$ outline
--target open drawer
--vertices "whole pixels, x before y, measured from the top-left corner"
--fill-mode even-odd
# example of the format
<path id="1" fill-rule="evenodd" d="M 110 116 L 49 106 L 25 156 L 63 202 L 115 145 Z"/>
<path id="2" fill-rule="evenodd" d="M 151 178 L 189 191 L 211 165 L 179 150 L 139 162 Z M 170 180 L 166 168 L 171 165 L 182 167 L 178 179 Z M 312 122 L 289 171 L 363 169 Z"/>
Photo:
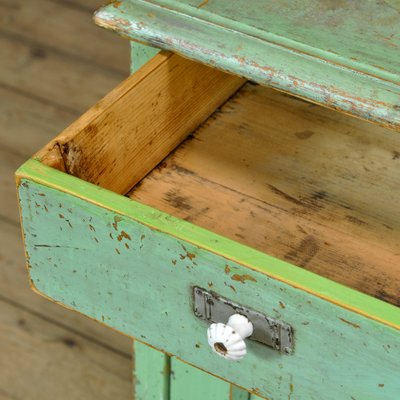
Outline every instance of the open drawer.
<path id="1" fill-rule="evenodd" d="M 74 309 L 150 345 L 268 399 L 396 399 L 400 390 L 400 289 L 400 217 L 398 200 L 400 196 L 400 136 L 396 132 L 323 108 L 168 53 L 161 53 L 121 84 L 18 170 L 17 181 L 27 258 L 32 286 L 40 293 L 69 308 Z M 240 362 L 230 362 L 212 353 L 207 342 L 207 322 L 196 317 L 193 310 L 193 287 L 203 288 L 291 325 L 295 344 L 289 355 L 254 341 L 248 341 L 248 354 Z"/>

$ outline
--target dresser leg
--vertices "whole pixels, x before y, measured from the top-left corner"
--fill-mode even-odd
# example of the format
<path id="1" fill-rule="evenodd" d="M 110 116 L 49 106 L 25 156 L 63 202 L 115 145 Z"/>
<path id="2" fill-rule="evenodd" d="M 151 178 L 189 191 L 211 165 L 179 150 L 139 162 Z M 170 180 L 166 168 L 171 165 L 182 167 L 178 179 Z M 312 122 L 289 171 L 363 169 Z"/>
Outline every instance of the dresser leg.
<path id="1" fill-rule="evenodd" d="M 133 341 L 133 369 L 134 399 L 137 400 L 169 400 L 170 368 L 170 357 L 167 355 L 137 341 Z"/>
<path id="2" fill-rule="evenodd" d="M 250 400 L 249 393 L 239 388 L 185 363 L 179 360 L 175 357 L 170 357 L 165 354 L 137 341 L 133 341 L 133 362 L 134 400 L 202 400 L 206 399 L 225 400 Z M 256 399 L 256 397 L 251 397 L 251 399 Z"/>

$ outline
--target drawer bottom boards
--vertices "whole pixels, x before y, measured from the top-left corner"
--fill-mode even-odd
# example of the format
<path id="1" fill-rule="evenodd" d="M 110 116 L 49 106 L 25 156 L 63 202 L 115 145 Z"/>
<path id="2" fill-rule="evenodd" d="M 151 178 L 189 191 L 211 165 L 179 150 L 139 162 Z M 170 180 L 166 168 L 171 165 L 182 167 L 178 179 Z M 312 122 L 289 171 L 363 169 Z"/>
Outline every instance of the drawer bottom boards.
<path id="1" fill-rule="evenodd" d="M 281 259 L 393 304 L 400 305 L 400 206 L 400 159 L 396 155 L 400 145 L 400 136 L 375 126 L 257 85 L 248 83 L 205 122 L 168 157 L 127 194 L 130 198 Z"/>
<path id="2" fill-rule="evenodd" d="M 399 294 L 399 236 L 398 199 L 400 178 L 398 170 L 400 141 L 396 133 L 249 83 L 170 54 L 160 54 L 71 126 L 18 171 L 18 186 L 28 263 L 32 284 L 39 292 L 65 306 L 85 314 L 154 347 L 262 397 L 272 399 L 395 399 L 400 391 Z M 206 335 L 207 323 L 193 316 L 192 286 L 207 288 L 225 297 L 290 324 L 294 328 L 295 348 L 291 355 L 282 354 L 251 340 L 247 357 L 236 363 L 219 358 L 209 350 Z"/>

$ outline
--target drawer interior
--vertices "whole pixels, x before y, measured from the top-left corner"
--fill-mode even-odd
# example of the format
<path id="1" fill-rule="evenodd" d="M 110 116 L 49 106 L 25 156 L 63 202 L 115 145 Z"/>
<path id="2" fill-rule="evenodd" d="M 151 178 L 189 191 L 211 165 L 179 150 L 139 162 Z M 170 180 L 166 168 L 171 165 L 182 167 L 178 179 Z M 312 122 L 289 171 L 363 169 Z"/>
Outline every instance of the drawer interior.
<path id="1" fill-rule="evenodd" d="M 395 305 L 400 305 L 400 218 L 399 207 L 400 187 L 400 136 L 396 132 L 304 101 L 214 70 L 170 54 L 162 53 L 65 131 L 37 155 L 41 161 L 56 168 L 212 231 Z"/>

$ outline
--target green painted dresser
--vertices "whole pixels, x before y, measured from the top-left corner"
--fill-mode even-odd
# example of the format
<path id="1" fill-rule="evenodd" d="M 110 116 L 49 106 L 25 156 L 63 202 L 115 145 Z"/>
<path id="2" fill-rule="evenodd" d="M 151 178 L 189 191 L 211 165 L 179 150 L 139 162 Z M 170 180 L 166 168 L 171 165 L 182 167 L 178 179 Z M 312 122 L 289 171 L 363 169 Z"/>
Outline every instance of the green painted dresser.
<path id="1" fill-rule="evenodd" d="M 90 317 L 134 339 L 134 397 L 139 400 L 261 399 L 280 400 L 398 400 L 400 391 L 400 1 L 349 1 L 189 0 L 126 0 L 109 3 L 95 14 L 96 23 L 132 40 L 132 75 L 17 170 L 17 184 L 28 269 L 32 288 L 52 301 Z M 210 342 L 213 322 L 226 338 L 240 335 L 240 360 L 231 361 L 218 355 L 239 354 L 236 347 Z M 227 324 L 227 316 L 235 313 L 247 317 L 255 331 L 246 339 Z"/>

